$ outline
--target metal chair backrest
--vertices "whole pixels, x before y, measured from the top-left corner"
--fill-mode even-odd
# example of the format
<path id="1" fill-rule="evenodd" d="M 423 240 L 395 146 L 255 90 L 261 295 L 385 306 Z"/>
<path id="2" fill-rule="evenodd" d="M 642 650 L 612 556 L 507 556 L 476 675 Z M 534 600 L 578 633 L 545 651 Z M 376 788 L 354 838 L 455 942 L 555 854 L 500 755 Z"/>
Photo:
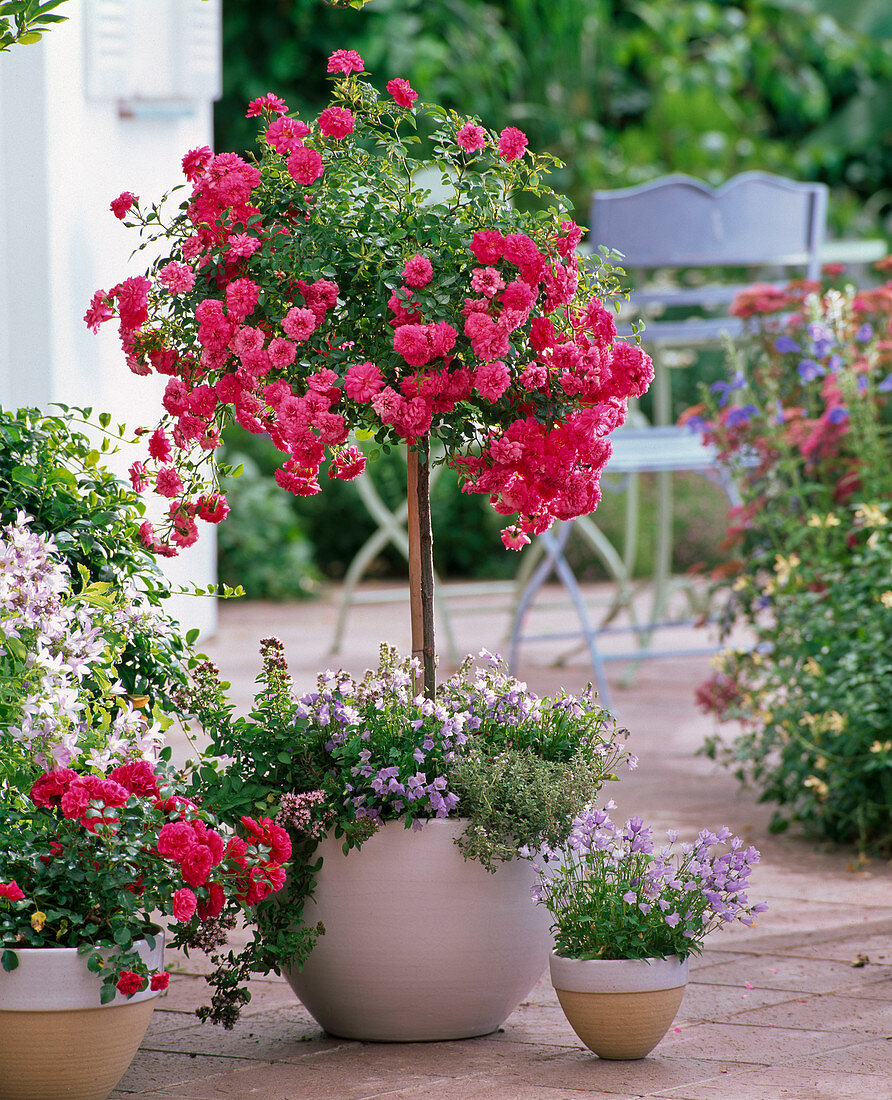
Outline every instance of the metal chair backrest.
<path id="1" fill-rule="evenodd" d="M 591 203 L 590 238 L 597 245 L 604 245 L 622 252 L 630 268 L 744 266 L 803 266 L 808 278 L 816 278 L 820 271 L 819 251 L 823 241 L 828 192 L 824 184 L 799 182 L 755 170 L 737 176 L 717 188 L 680 173 L 630 188 L 595 192 Z"/>

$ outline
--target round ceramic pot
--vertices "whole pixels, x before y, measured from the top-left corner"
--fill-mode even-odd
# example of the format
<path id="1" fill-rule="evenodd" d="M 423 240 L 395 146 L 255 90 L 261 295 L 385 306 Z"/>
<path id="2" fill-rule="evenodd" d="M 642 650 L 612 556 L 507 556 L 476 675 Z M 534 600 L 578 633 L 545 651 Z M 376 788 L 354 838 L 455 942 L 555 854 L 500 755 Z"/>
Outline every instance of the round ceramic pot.
<path id="1" fill-rule="evenodd" d="M 105 1006 L 100 1004 L 100 979 L 86 968 L 86 958 L 73 948 L 14 948 L 20 964 L 14 971 L 0 971 L 0 1100 L 104 1100 L 123 1076 L 141 1043 L 159 994 L 148 989 L 125 999 L 119 994 Z M 144 940 L 136 947 L 150 968 L 162 967 L 163 933 L 157 934 L 154 949 Z"/>
<path id="2" fill-rule="evenodd" d="M 588 1048 L 604 1059 L 639 1059 L 645 1057 L 662 1039 L 675 1017 L 681 1002 L 688 977 L 688 961 L 677 957 L 636 960 L 580 960 L 552 954 L 550 960 L 551 979 L 564 1013 L 577 1035 Z"/>
<path id="3" fill-rule="evenodd" d="M 341 840 L 325 837 L 316 852 L 324 858 L 313 900 L 306 905 L 305 918 L 309 925 L 321 920 L 325 929 L 302 970 L 292 969 L 285 974 L 297 995 L 320 1025 L 331 1034 L 352 1039 L 382 1041 L 422 1041 L 455 1039 L 487 1034 L 497 1029 L 542 976 L 552 944 L 549 913 L 530 899 L 536 876 L 533 863 L 521 859 L 500 865 L 493 875 L 475 861 L 464 859 L 454 840 L 464 832 L 465 820 L 427 821 L 419 831 L 404 828 L 401 822 L 388 822 L 358 849 L 344 856 Z"/>

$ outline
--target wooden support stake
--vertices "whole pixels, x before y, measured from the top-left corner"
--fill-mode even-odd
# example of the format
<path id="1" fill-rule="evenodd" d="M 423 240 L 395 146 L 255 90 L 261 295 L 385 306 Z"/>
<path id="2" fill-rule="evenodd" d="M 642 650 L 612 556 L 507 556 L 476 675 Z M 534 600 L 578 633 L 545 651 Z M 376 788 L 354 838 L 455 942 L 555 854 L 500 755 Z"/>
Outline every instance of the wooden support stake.
<path id="1" fill-rule="evenodd" d="M 434 594 L 432 540 L 430 509 L 429 446 L 425 439 L 407 451 L 407 465 L 410 613 L 411 617 L 412 655 L 420 661 L 422 668 L 416 688 L 430 698 L 434 698 L 436 688 L 435 665 Z"/>

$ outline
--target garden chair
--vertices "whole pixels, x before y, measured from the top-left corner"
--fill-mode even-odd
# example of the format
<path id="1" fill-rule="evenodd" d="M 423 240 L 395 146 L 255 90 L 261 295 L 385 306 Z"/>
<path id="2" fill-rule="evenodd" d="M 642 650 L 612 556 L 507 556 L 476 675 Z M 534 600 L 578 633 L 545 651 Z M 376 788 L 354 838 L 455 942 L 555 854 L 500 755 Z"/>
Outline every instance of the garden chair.
<path id="1" fill-rule="evenodd" d="M 672 477 L 676 471 L 693 471 L 718 480 L 732 497 L 732 489 L 716 462 L 715 453 L 686 429 L 673 424 L 671 389 L 673 349 L 712 346 L 740 331 L 741 321 L 727 313 L 730 303 L 756 270 L 773 278 L 802 272 L 808 279 L 819 277 L 828 191 L 822 183 L 803 183 L 756 171 L 740 174 L 717 189 L 680 173 L 628 189 L 595 192 L 591 207 L 589 240 L 621 254 L 634 289 L 620 325 L 620 337 L 632 335 L 631 318 L 645 321 L 642 344 L 654 359 L 653 420 L 648 423 L 637 409 L 631 410 L 627 424 L 613 435 L 614 454 L 607 467 L 606 487 L 617 474 L 628 494 L 623 549 L 618 552 L 588 516 L 559 525 L 538 538 L 524 572 L 510 632 L 509 663 L 515 668 L 522 643 L 553 638 L 580 639 L 589 650 L 602 700 L 610 705 L 604 661 L 679 654 L 677 650 L 655 650 L 650 643 L 655 628 L 679 624 L 667 618 L 672 556 Z M 651 576 L 652 592 L 648 622 L 639 623 L 632 601 L 636 592 L 632 581 L 638 530 L 637 477 L 652 472 L 656 479 L 656 546 Z M 593 621 L 564 551 L 574 529 L 589 543 L 607 567 L 614 587 L 607 611 L 598 624 Z M 557 635 L 524 635 L 524 622 L 539 589 L 553 572 L 568 590 L 581 628 Z M 632 630 L 638 643 L 630 653 L 602 653 L 596 641 L 599 632 Z M 713 276 L 729 269 L 743 269 L 751 275 L 741 284 Z M 622 611 L 630 617 L 631 627 L 610 626 Z M 688 283 L 667 277 L 671 272 L 687 273 Z M 682 319 L 669 319 L 666 314 L 683 314 Z M 713 651 L 704 647 L 684 653 Z"/>

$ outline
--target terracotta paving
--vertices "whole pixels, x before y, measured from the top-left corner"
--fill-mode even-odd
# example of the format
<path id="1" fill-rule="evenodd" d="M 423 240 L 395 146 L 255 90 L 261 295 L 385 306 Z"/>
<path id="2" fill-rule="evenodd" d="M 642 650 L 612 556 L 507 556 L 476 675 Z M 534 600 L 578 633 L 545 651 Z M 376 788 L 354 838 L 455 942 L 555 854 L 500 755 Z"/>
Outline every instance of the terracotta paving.
<path id="1" fill-rule="evenodd" d="M 610 1100 L 659 1097 L 684 1100 L 892 1100 L 892 867 L 879 861 L 860 864 L 851 851 L 826 851 L 795 834 L 769 835 L 771 810 L 696 752 L 711 724 L 693 707 L 693 688 L 709 673 L 709 658 L 689 656 L 645 661 L 627 685 L 622 662 L 609 665 L 613 707 L 620 722 L 629 728 L 641 764 L 609 792 L 619 803 L 618 815 L 639 813 L 660 829 L 727 825 L 761 850 L 764 860 L 753 876 L 752 896 L 765 898 L 771 907 L 754 928 L 717 933 L 692 968 L 691 980 L 673 1027 L 649 1058 L 635 1062 L 603 1062 L 580 1045 L 558 1007 L 547 974 L 496 1034 L 460 1042 L 372 1045 L 326 1037 L 281 979 L 253 982 L 252 1001 L 232 1032 L 198 1023 L 191 1012 L 206 996 L 199 957 L 178 959 L 168 995 L 161 1000 L 142 1048 L 112 1097 L 148 1100 L 239 1098 L 262 1100 L 413 1100 L 442 1094 L 453 1100 Z M 356 674 L 375 663 L 379 638 L 408 650 L 408 609 L 404 601 L 362 603 L 351 610 L 343 653 L 330 657 L 339 591 L 318 601 L 289 605 L 231 602 L 221 606 L 219 631 L 204 646 L 231 682 L 238 706 L 246 708 L 259 665 L 257 642 L 270 633 L 283 638 L 297 688 L 307 690 L 323 667 L 343 667 Z M 482 592 L 449 601 L 460 652 L 504 651 L 508 617 L 506 599 Z M 554 642 L 524 649 L 517 674 L 541 695 L 562 686 L 577 692 L 592 676 L 587 660 L 576 654 L 554 668 Z M 537 613 L 543 630 L 571 628 L 572 614 L 546 595 Z M 671 644 L 703 645 L 704 631 L 676 630 Z M 185 742 L 177 742 L 177 756 L 188 755 Z"/>

